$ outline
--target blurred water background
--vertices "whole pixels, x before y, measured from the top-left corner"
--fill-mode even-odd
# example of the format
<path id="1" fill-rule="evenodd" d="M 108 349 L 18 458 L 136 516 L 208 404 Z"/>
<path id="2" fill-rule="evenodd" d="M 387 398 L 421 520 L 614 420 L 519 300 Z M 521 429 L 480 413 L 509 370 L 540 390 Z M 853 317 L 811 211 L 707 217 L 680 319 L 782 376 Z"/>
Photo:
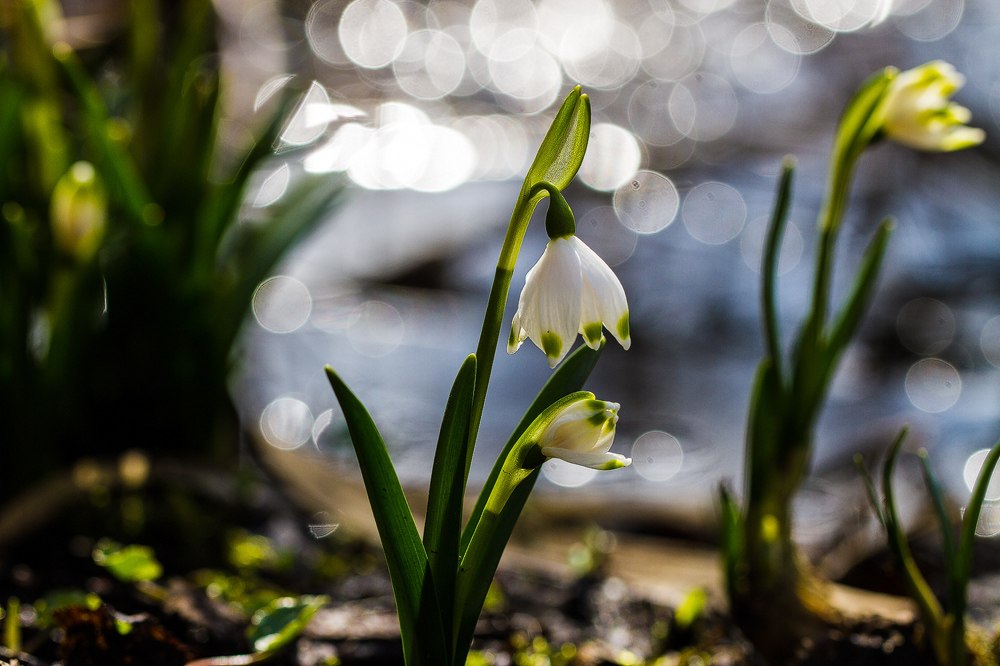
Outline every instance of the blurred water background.
<path id="1" fill-rule="evenodd" d="M 332 460 L 343 475 L 355 473 L 346 428 L 321 368 L 330 363 L 371 409 L 406 485 L 421 486 L 429 478 L 434 442 L 450 384 L 464 356 L 474 350 L 499 247 L 521 179 L 560 100 L 577 83 L 593 100 L 594 126 L 587 158 L 567 197 L 576 214 L 580 236 L 614 267 L 630 299 L 633 345 L 627 353 L 611 343 L 586 388 L 623 406 L 614 450 L 633 456 L 634 466 L 609 474 L 547 462 L 539 489 L 549 497 L 607 497 L 610 513 L 622 501 L 668 511 L 709 512 L 720 479 L 740 485 L 745 411 L 753 372 L 762 352 L 758 302 L 761 245 L 783 154 L 799 158 L 791 221 L 781 253 L 780 307 L 784 336 L 790 339 L 805 308 L 812 271 L 814 229 L 836 117 L 863 78 L 887 64 L 908 68 L 939 57 L 953 63 L 969 80 L 957 97 L 989 135 L 983 147 L 954 154 L 921 154 L 896 145 L 881 145 L 862 158 L 838 256 L 839 298 L 877 221 L 889 214 L 897 219 L 882 282 L 867 322 L 841 367 L 818 430 L 813 476 L 800 507 L 801 533 L 832 536 L 862 510 L 862 493 L 849 458 L 857 451 L 879 456 L 901 423 L 913 425 L 912 447 L 925 446 L 957 502 L 965 502 L 984 450 L 1000 435 L 1000 139 L 1000 5 L 960 0 L 505 0 L 454 1 L 334 0 L 279 4 L 220 1 L 232 97 L 261 104 L 281 86 L 297 86 L 304 94 L 282 138 L 287 146 L 314 146 L 293 159 L 278 158 L 258 179 L 255 207 L 276 203 L 303 172 L 329 173 L 350 183 L 353 195 L 256 293 L 231 384 L 245 430 L 260 445 L 305 460 Z M 482 481 L 507 435 L 550 372 L 540 351 L 529 345 L 510 358 L 500 346 L 471 481 Z M 509 326 L 524 275 L 544 249 L 543 204 L 524 242 L 505 319 Z M 1000 532 L 1000 506 L 986 508 L 981 533 Z M 233 141 L 239 138 L 240 111 L 234 104 Z"/>

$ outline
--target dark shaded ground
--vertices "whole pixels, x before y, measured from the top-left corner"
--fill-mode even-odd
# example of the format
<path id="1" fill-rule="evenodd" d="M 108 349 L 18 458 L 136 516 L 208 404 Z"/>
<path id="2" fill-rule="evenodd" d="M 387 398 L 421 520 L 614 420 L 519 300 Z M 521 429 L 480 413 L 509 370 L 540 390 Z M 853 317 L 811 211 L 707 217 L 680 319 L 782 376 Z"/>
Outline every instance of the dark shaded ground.
<path id="1" fill-rule="evenodd" d="M 146 481 L 127 486 L 116 469 L 78 466 L 75 475 L 37 492 L 32 500 L 11 502 L 0 516 L 0 600 L 20 599 L 21 653 L 0 652 L 2 660 L 33 664 L 183 664 L 210 657 L 247 654 L 253 649 L 246 635 L 253 613 L 270 600 L 287 595 L 327 594 L 331 600 L 294 644 L 269 662 L 278 665 L 313 666 L 321 664 L 402 665 L 390 585 L 379 550 L 337 529 L 308 527 L 310 520 L 273 489 L 257 480 L 167 463 L 156 465 Z M 570 560 L 576 575 L 524 570 L 501 570 L 479 626 L 470 665 L 584 665 L 759 664 L 748 645 L 718 611 L 702 610 L 696 594 L 678 610 L 646 600 L 619 579 L 602 574 L 599 540 L 585 533 Z M 825 644 L 803 646 L 800 664 L 932 664 L 932 660 L 918 646 L 919 628 L 875 620 L 831 633 Z M 165 572 L 153 582 L 124 583 L 95 563 L 93 552 L 103 537 L 152 547 Z M 4 644 L 11 643 L 10 623 L 5 619 Z M 18 512 L 31 519 L 17 526 Z M 874 570 L 882 577 L 882 565 L 874 562 Z"/>

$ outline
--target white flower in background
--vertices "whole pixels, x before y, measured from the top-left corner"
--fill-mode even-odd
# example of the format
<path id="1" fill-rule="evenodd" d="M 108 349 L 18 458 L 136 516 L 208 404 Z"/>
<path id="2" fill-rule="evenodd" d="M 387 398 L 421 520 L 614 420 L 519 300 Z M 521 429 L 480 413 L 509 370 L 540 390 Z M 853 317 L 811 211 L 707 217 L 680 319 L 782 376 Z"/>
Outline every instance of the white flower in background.
<path id="1" fill-rule="evenodd" d="M 933 151 L 952 151 L 977 145 L 985 139 L 985 130 L 966 126 L 971 119 L 971 111 L 948 99 L 965 83 L 964 76 L 956 71 L 952 65 L 941 60 L 936 60 L 898 74 L 889 85 L 881 106 L 881 112 L 884 116 L 882 128 L 886 135 L 898 142 L 917 149 Z"/>
<path id="2" fill-rule="evenodd" d="M 626 350 L 630 345 L 628 307 L 625 294 L 620 282 L 607 264 L 581 240 L 573 235 L 555 238 L 549 241 L 541 258 L 527 274 L 508 342 L 508 353 L 514 353 L 528 337 L 546 354 L 550 367 L 555 367 L 568 352 L 577 334 L 581 333 L 590 348 L 598 348 L 602 339 L 603 324 Z"/>
<path id="3" fill-rule="evenodd" d="M 619 454 L 608 452 L 614 440 L 615 428 L 618 418 L 619 404 L 585 397 L 568 403 L 553 417 L 544 430 L 538 443 L 544 456 L 599 470 L 615 469 L 629 465 L 632 460 Z"/>

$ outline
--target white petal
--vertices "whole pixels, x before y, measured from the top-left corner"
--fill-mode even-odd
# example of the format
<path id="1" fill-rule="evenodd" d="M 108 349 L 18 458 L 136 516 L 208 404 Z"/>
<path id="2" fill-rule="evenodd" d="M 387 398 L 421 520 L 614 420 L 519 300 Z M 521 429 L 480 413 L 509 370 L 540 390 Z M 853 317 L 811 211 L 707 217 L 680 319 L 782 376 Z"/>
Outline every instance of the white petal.
<path id="1" fill-rule="evenodd" d="M 566 355 L 573 343 L 580 324 L 580 303 L 581 277 L 580 260 L 571 244 L 565 238 L 549 241 L 540 260 L 528 273 L 525 286 L 520 298 L 518 311 L 521 316 L 520 322 L 530 339 L 545 352 L 551 368 Z"/>
<path id="2" fill-rule="evenodd" d="M 632 460 L 616 453 L 606 452 L 587 453 L 569 449 L 561 449 L 553 447 L 543 447 L 541 450 L 542 454 L 550 458 L 558 458 L 567 462 L 595 469 L 610 469 L 627 466 Z"/>
<path id="3" fill-rule="evenodd" d="M 586 315 L 595 319 L 583 320 L 581 328 L 595 320 L 603 323 L 624 348 L 628 349 L 630 345 L 630 336 L 628 326 L 628 307 L 625 292 L 620 282 L 612 270 L 597 254 L 578 238 L 574 237 L 570 239 L 580 258 L 583 284 L 582 295 L 583 302 L 581 309 Z"/>

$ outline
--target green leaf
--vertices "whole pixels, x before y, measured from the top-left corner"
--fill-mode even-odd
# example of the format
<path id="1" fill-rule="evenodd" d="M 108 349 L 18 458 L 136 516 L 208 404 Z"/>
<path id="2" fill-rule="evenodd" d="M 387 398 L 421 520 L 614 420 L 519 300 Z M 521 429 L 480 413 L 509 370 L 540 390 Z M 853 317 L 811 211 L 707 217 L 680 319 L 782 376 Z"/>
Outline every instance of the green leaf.
<path id="1" fill-rule="evenodd" d="M 997 442 L 987 455 L 978 476 L 964 514 L 960 539 L 955 559 L 955 564 L 952 574 L 953 588 L 949 596 L 950 610 L 953 620 L 953 625 L 948 648 L 954 663 L 965 656 L 964 617 L 967 604 L 967 592 L 969 579 L 971 575 L 973 548 L 980 515 L 993 474 L 1000 458 L 1000 442 Z"/>
<path id="2" fill-rule="evenodd" d="M 455 580 L 459 558 L 459 546 L 464 498 L 469 466 L 467 440 L 476 373 L 476 356 L 469 355 L 459 370 L 446 406 L 432 468 L 423 541 L 442 609 L 444 627 L 452 627 L 452 618 Z"/>
<path id="3" fill-rule="evenodd" d="M 152 202 L 147 188 L 133 159 L 112 136 L 108 110 L 96 86 L 87 73 L 75 52 L 64 43 L 56 44 L 53 54 L 61 65 L 80 104 L 82 112 L 98 150 L 104 160 L 102 173 L 122 199 L 129 216 L 136 225 L 144 225 Z"/>
<path id="4" fill-rule="evenodd" d="M 271 120 L 267 129 L 225 182 L 210 190 L 197 215 L 195 246 L 193 250 L 193 264 L 197 279 L 205 281 L 211 279 L 217 258 L 217 252 L 228 226 L 236 216 L 242 201 L 248 180 L 257 168 L 272 152 L 272 146 L 281 130 L 285 117 L 292 107 L 290 100 L 285 99 Z"/>
<path id="5" fill-rule="evenodd" d="M 131 545 L 119 548 L 114 542 L 103 541 L 98 543 L 93 555 L 95 563 L 107 569 L 110 573 L 123 582 L 130 583 L 155 580 L 162 576 L 163 571 L 162 566 L 156 558 L 153 549 L 147 546 Z"/>
<path id="6" fill-rule="evenodd" d="M 298 638 L 316 613 L 330 601 L 327 596 L 303 596 L 298 598 L 286 597 L 274 600 L 255 614 L 247 634 L 255 651 L 261 653 L 275 653 Z"/>
<path id="7" fill-rule="evenodd" d="M 395 471 L 382 438 L 365 407 L 328 365 L 326 373 L 346 419 L 385 554 L 396 602 L 405 659 L 408 664 L 445 664 L 449 662 L 441 613 L 425 551 Z"/>
<path id="8" fill-rule="evenodd" d="M 776 288 L 778 261 L 781 244 L 789 213 L 791 198 L 792 183 L 796 160 L 790 156 L 785 158 L 776 200 L 770 224 L 761 267 L 762 281 L 762 305 L 767 352 L 780 379 L 782 373 L 781 368 L 782 358 L 779 321 L 776 304 Z"/>
<path id="9" fill-rule="evenodd" d="M 511 448 L 505 450 L 500 459 L 501 471 L 488 493 L 484 487 L 480 495 L 481 500 L 486 496 L 468 545 L 463 551 L 457 579 L 455 600 L 457 625 L 455 662 L 457 666 L 462 663 L 471 642 L 473 632 L 498 565 L 517 520 L 538 476 L 540 464 L 546 459 L 539 451 L 537 443 L 555 414 L 567 404 L 580 399 L 593 399 L 593 393 L 575 392 L 560 398 L 545 408 L 524 430 Z"/>
<path id="10" fill-rule="evenodd" d="M 905 532 L 899 520 L 892 483 L 892 476 L 898 456 L 908 433 L 908 428 L 904 427 L 897 436 L 887 455 L 883 468 L 882 479 L 884 514 L 888 543 L 895 556 L 897 565 L 910 591 L 910 595 L 916 603 L 923 619 L 934 635 L 940 635 L 944 624 L 944 612 L 912 557 Z"/>
<path id="11" fill-rule="evenodd" d="M 731 490 L 726 483 L 722 483 L 719 488 L 721 535 L 721 552 L 727 585 L 730 590 L 730 597 L 733 597 L 732 591 L 737 583 L 738 569 L 744 561 L 745 553 L 745 548 L 743 531 L 744 527 L 744 518 L 738 503 Z"/>
<path id="12" fill-rule="evenodd" d="M 580 167 L 589 141 L 591 121 L 591 104 L 588 96 L 581 93 L 581 89 L 578 85 L 570 93 L 564 101 L 543 140 L 524 181 L 521 194 L 524 198 L 536 184 L 544 181 L 553 184 L 560 190 L 566 187 L 576 174 Z M 535 196 L 541 199 L 541 193 Z"/>
<path id="13" fill-rule="evenodd" d="M 779 469 L 779 452 L 783 450 L 782 431 L 786 409 L 783 404 L 781 384 L 774 365 L 770 358 L 764 357 L 758 366 L 751 392 L 748 413 L 746 458 L 744 462 L 747 481 L 747 504 L 751 506 L 776 492 L 771 478 Z"/>
<path id="14" fill-rule="evenodd" d="M 862 455 L 859 453 L 854 455 L 853 459 L 861 477 L 871 506 L 876 515 L 877 519 L 884 529 L 888 530 L 888 525 L 883 508 L 882 503 L 875 488 L 874 483 L 865 463 Z"/>
<path id="15" fill-rule="evenodd" d="M 254 291 L 292 244 L 325 218 L 339 201 L 344 189 L 340 180 L 325 177 L 306 178 L 283 197 L 284 201 L 273 206 L 273 216 L 261 223 L 243 225 L 230 236 L 226 245 L 220 249 L 220 272 L 223 280 L 215 279 L 219 285 L 220 311 L 217 315 L 223 340 L 232 340 L 240 327 Z"/>
<path id="16" fill-rule="evenodd" d="M 463 532 L 460 544 L 460 551 L 464 553 L 471 538 L 490 493 L 501 472 L 504 461 L 520 437 L 530 424 L 552 403 L 568 394 L 579 390 L 586 381 L 596 364 L 606 344 L 602 343 L 596 351 L 582 344 L 576 351 L 571 353 L 555 371 L 543 387 L 529 407 L 506 443 L 485 483 L 469 520 Z"/>
<path id="17" fill-rule="evenodd" d="M 833 366 L 854 335 L 868 307 L 877 282 L 886 251 L 889 238 L 894 228 L 892 220 L 888 218 L 882 221 L 864 253 L 853 287 L 832 328 L 827 347 L 827 362 Z"/>
<path id="18" fill-rule="evenodd" d="M 925 483 L 932 498 L 932 502 L 938 519 L 941 533 L 945 560 L 945 571 L 953 571 L 955 566 L 956 547 L 953 523 L 946 508 L 944 495 L 939 482 L 930 464 L 927 450 L 922 448 L 917 451 Z"/>

